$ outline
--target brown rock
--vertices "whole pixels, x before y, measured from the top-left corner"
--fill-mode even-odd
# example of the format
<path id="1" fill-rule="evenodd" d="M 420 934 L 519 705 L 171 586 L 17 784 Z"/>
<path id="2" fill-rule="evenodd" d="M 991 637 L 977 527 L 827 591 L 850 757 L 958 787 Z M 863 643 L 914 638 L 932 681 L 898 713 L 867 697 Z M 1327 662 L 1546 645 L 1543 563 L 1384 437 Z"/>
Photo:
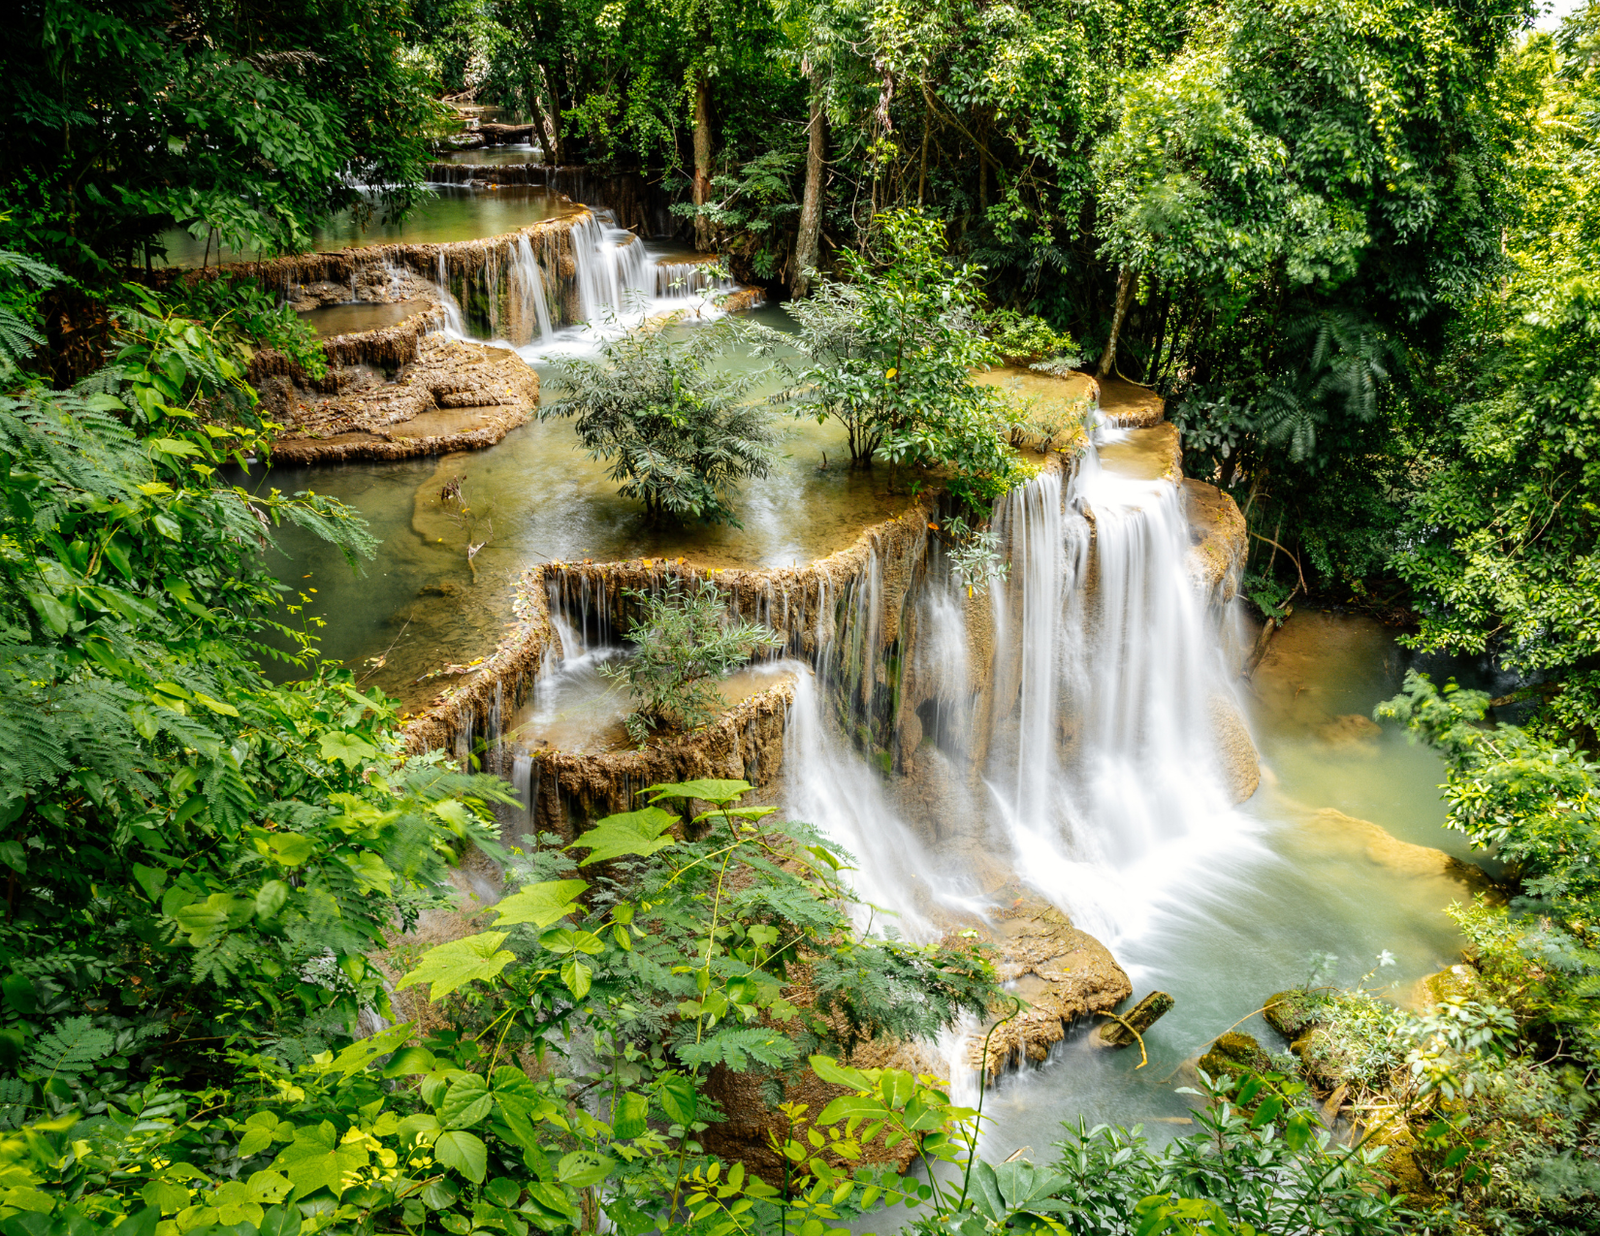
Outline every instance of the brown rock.
<path id="1" fill-rule="evenodd" d="M 1224 1076 L 1246 1076 L 1252 1073 L 1266 1073 L 1272 1070 L 1270 1057 L 1253 1036 L 1237 1031 L 1230 1031 L 1218 1037 L 1198 1060 L 1198 1067 L 1215 1081 Z"/>
<path id="2" fill-rule="evenodd" d="M 996 948 L 995 971 L 1028 1005 L 993 1031 L 973 1035 L 967 1046 L 972 1068 L 984 1068 L 993 1078 L 1026 1062 L 1043 1062 L 1052 1047 L 1064 1039 L 1067 1027 L 1085 1015 L 1114 1008 L 1132 994 L 1131 981 L 1102 943 L 1073 926 L 1067 916 L 1036 893 L 1013 884 L 1004 891 L 1011 895 L 1010 904 L 994 913 L 995 927 L 975 929 Z M 984 1060 L 984 1038 L 988 1038 L 988 1057 Z"/>
<path id="3" fill-rule="evenodd" d="M 1210 700 L 1210 709 L 1218 761 L 1235 803 L 1242 802 L 1249 798 L 1259 786 L 1261 775 L 1259 759 L 1247 726 L 1231 698 L 1219 694 Z"/>

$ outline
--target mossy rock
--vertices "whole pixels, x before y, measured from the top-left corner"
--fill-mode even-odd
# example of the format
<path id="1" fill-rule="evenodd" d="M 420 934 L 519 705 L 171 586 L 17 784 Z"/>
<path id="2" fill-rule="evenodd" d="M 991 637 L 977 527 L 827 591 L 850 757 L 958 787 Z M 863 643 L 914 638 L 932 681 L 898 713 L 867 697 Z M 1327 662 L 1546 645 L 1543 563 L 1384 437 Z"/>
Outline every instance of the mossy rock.
<path id="1" fill-rule="evenodd" d="M 1420 979 L 1414 1002 L 1424 1010 L 1446 1002 L 1459 1003 L 1484 997 L 1482 983 L 1477 972 L 1473 967 L 1463 964 L 1458 964 Z"/>
<path id="2" fill-rule="evenodd" d="M 1216 1039 L 1198 1061 L 1198 1067 L 1214 1080 L 1227 1076 L 1245 1076 L 1272 1072 L 1272 1063 L 1270 1057 L 1253 1036 L 1232 1030 Z"/>
<path id="3" fill-rule="evenodd" d="M 1325 1001 L 1321 995 L 1298 988 L 1275 993 L 1266 1000 L 1263 1015 L 1268 1024 L 1291 1042 L 1299 1039 L 1322 1019 L 1322 1007 Z"/>

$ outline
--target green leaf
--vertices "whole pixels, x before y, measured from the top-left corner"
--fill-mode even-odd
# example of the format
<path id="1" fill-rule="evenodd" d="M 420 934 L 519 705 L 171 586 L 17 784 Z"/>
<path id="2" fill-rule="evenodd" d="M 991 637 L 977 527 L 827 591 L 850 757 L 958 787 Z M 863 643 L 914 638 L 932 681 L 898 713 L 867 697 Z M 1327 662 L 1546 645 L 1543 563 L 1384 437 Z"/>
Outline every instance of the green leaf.
<path id="1" fill-rule="evenodd" d="M 456 1129 L 468 1128 L 482 1120 L 493 1109 L 494 1100 L 483 1078 L 470 1074 L 459 1078 L 451 1085 L 438 1109 L 438 1116 L 446 1128 Z"/>
<path id="2" fill-rule="evenodd" d="M 315 843 L 312 838 L 298 833 L 274 833 L 267 836 L 260 844 L 265 846 L 266 852 L 279 864 L 288 867 L 301 866 L 315 851 Z"/>
<path id="3" fill-rule="evenodd" d="M 568 1196 L 558 1185 L 531 1181 L 526 1183 L 526 1189 L 529 1201 L 549 1215 L 569 1223 L 576 1221 L 578 1214 L 577 1209 Z M 556 1226 L 552 1224 L 543 1226 Z"/>
<path id="4" fill-rule="evenodd" d="M 298 1201 L 326 1187 L 336 1196 L 343 1195 L 345 1177 L 366 1165 L 369 1157 L 366 1147 L 359 1141 L 341 1143 L 331 1122 L 325 1121 L 317 1126 L 304 1126 L 296 1130 L 294 1142 L 273 1161 L 273 1169 L 286 1175 L 294 1187 L 293 1200 Z"/>
<path id="5" fill-rule="evenodd" d="M 274 879 L 266 882 L 257 893 L 255 900 L 255 911 L 258 917 L 265 922 L 276 917 L 288 900 L 290 889 L 288 884 L 281 880 Z"/>
<path id="6" fill-rule="evenodd" d="M 589 992 L 591 985 L 592 971 L 589 966 L 573 957 L 569 957 L 561 969 L 561 978 L 575 999 L 581 1001 Z"/>
<path id="7" fill-rule="evenodd" d="M 460 1130 L 451 1130 L 440 1134 L 433 1146 L 434 1157 L 441 1164 L 457 1171 L 475 1184 L 484 1181 L 487 1163 L 487 1150 L 484 1142 L 474 1134 Z"/>
<path id="8" fill-rule="evenodd" d="M 380 1057 L 389 1055 L 403 1046 L 413 1033 L 413 1023 L 407 1022 L 398 1024 L 379 1033 L 356 1041 L 341 1051 L 327 1068 L 348 1078 L 366 1069 Z"/>
<path id="9" fill-rule="evenodd" d="M 190 944 L 196 947 L 202 947 L 212 942 L 228 928 L 242 925 L 255 911 L 255 899 L 235 898 L 223 893 L 215 893 L 200 901 L 176 909 L 171 916 L 188 935 Z"/>
<path id="10" fill-rule="evenodd" d="M 491 980 L 515 960 L 514 954 L 500 947 L 508 937 L 506 932 L 486 932 L 452 941 L 429 950 L 423 957 L 418 967 L 395 984 L 398 991 L 425 982 L 431 984 L 430 1002 L 436 1002 L 469 982 Z"/>
<path id="11" fill-rule="evenodd" d="M 148 1205 L 157 1209 L 164 1214 L 173 1214 L 189 1206 L 191 1194 L 188 1189 L 174 1182 L 163 1180 L 152 1180 L 140 1190 L 139 1195 Z"/>
<path id="12" fill-rule="evenodd" d="M 435 1058 L 427 1049 L 414 1045 L 400 1048 L 382 1069 L 382 1075 L 387 1079 L 426 1073 L 432 1071 L 435 1066 Z"/>
<path id="13" fill-rule="evenodd" d="M 148 898 L 155 903 L 159 903 L 162 889 L 168 874 L 166 870 L 134 863 L 132 869 L 135 880 Z"/>
<path id="14" fill-rule="evenodd" d="M 560 1181 L 574 1188 L 586 1188 L 601 1183 L 617 1165 L 615 1160 L 588 1150 L 578 1150 L 565 1155 L 559 1162 L 557 1174 Z"/>
<path id="15" fill-rule="evenodd" d="M 578 838 L 566 848 L 587 848 L 592 851 L 583 864 L 606 861 L 626 855 L 648 856 L 675 843 L 675 837 L 661 835 L 677 823 L 678 818 L 659 808 L 649 807 L 644 810 L 610 816 L 598 821 L 595 827 Z"/>
<path id="16" fill-rule="evenodd" d="M 485 1196 L 496 1205 L 506 1209 L 516 1205 L 521 1193 L 521 1186 L 507 1177 L 497 1177 L 486 1185 L 483 1191 Z"/>
<path id="17" fill-rule="evenodd" d="M 340 731 L 333 731 L 322 735 L 319 740 L 319 748 L 323 759 L 331 761 L 337 760 L 350 770 L 378 754 L 377 749 L 355 735 Z"/>
<path id="18" fill-rule="evenodd" d="M 808 1061 L 816 1075 L 824 1081 L 858 1091 L 869 1091 L 874 1088 L 872 1083 L 864 1073 L 857 1069 L 846 1066 L 840 1066 L 834 1058 L 814 1054 Z"/>
<path id="19" fill-rule="evenodd" d="M 523 887 L 516 893 L 501 900 L 494 908 L 497 915 L 495 926 L 500 927 L 531 922 L 540 928 L 548 927 L 576 911 L 575 898 L 588 889 L 589 883 L 580 879 L 543 882 Z"/>
<path id="20" fill-rule="evenodd" d="M 645 1095 L 631 1092 L 622 1095 L 616 1106 L 613 1124 L 613 1135 L 616 1139 L 625 1140 L 641 1136 L 646 1132 L 649 1101 Z"/>
<path id="21" fill-rule="evenodd" d="M 698 1097 L 692 1080 L 680 1074 L 669 1074 L 661 1079 L 658 1097 L 663 1109 L 671 1120 L 686 1127 L 692 1122 L 697 1111 Z"/>
<path id="22" fill-rule="evenodd" d="M 701 779 L 682 783 L 655 785 L 646 788 L 645 793 L 652 795 L 651 803 L 670 798 L 698 799 L 722 806 L 737 799 L 754 788 L 748 783 L 743 781 Z"/>

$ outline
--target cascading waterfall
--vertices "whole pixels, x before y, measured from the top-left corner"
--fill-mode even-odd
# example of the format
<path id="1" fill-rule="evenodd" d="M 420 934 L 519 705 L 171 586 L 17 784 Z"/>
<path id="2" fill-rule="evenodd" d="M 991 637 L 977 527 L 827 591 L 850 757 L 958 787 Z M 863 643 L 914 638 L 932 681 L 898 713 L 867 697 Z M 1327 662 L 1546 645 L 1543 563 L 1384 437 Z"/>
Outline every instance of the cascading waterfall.
<path id="1" fill-rule="evenodd" d="M 445 257 L 441 250 L 437 260 L 436 282 L 439 290 L 444 314 L 446 335 L 456 338 L 467 338 L 466 323 L 459 303 L 450 290 L 449 279 Z"/>
<path id="2" fill-rule="evenodd" d="M 656 280 L 655 295 L 661 298 L 682 298 L 694 295 L 720 294 L 735 291 L 738 285 L 730 278 L 717 274 L 718 266 L 711 262 L 682 262 L 662 261 L 655 265 Z"/>
<path id="3" fill-rule="evenodd" d="M 937 889 L 934 873 L 912 828 L 899 817 L 887 800 L 881 779 L 829 726 L 816 676 L 800 672 L 785 732 L 785 800 L 790 817 L 814 823 L 858 860 L 851 884 L 863 903 L 857 910 L 857 927 L 878 932 L 890 931 L 915 940 L 932 940 L 941 933 L 928 915 L 928 899 Z"/>
<path id="4" fill-rule="evenodd" d="M 1092 446 L 1069 477 L 1049 471 L 997 502 L 993 523 L 1010 549 L 1010 573 L 990 587 L 994 655 L 987 665 L 972 664 L 960 590 L 940 570 L 928 569 L 919 585 L 915 671 L 933 707 L 919 715 L 936 750 L 917 756 L 919 767 L 943 760 L 949 767 L 931 820 L 914 830 L 888 805 L 880 776 L 843 738 L 826 735 L 822 715 L 797 696 L 789 765 L 790 813 L 813 822 L 861 858 L 857 885 L 870 900 L 895 907 L 910 922 L 930 904 L 961 905 L 966 891 L 959 849 L 939 848 L 953 836 L 979 837 L 982 851 L 1066 911 L 1081 927 L 1112 943 L 1137 933 L 1193 852 L 1239 824 L 1214 749 L 1212 702 L 1230 690 L 1204 599 L 1196 593 L 1185 562 L 1191 542 L 1180 488 L 1170 479 L 1132 476 L 1119 459 L 1104 464 Z M 853 735 L 866 736 L 883 702 L 875 656 L 883 643 L 881 587 L 875 562 L 854 586 L 844 630 L 818 658 L 820 681 L 839 695 Z M 928 893 L 906 902 L 920 879 Z M 977 700 L 987 699 L 988 716 L 977 715 Z M 1101 430 L 1102 440 L 1128 436 Z"/>
<path id="5" fill-rule="evenodd" d="M 656 292 L 656 273 L 654 260 L 648 255 L 642 242 L 597 213 L 575 224 L 570 232 L 576 256 L 578 299 L 581 315 L 589 323 L 609 322 L 642 312 Z"/>
<path id="6" fill-rule="evenodd" d="M 522 234 L 518 239 L 511 272 L 512 282 L 512 294 L 517 297 L 520 307 L 520 320 L 525 323 L 531 320 L 537 324 L 540 343 L 549 344 L 554 334 L 550 309 L 541 268 L 528 237 Z"/>

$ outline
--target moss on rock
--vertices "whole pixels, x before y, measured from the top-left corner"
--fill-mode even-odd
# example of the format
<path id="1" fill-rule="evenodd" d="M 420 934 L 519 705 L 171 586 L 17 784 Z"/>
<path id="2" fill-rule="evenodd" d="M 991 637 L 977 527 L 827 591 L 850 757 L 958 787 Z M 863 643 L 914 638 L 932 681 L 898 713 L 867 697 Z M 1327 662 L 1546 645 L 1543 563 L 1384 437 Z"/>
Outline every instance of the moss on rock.
<path id="1" fill-rule="evenodd" d="M 1272 1071 L 1272 1063 L 1268 1054 L 1253 1036 L 1238 1031 L 1230 1031 L 1218 1037 L 1199 1059 L 1198 1067 L 1214 1080 L 1227 1076 L 1245 1076 Z"/>
<path id="2" fill-rule="evenodd" d="M 1326 997 L 1301 988 L 1295 988 L 1273 994 L 1265 1003 L 1263 1015 L 1268 1024 L 1291 1042 L 1301 1039 L 1303 1035 L 1326 1015 L 1322 1012 Z"/>

